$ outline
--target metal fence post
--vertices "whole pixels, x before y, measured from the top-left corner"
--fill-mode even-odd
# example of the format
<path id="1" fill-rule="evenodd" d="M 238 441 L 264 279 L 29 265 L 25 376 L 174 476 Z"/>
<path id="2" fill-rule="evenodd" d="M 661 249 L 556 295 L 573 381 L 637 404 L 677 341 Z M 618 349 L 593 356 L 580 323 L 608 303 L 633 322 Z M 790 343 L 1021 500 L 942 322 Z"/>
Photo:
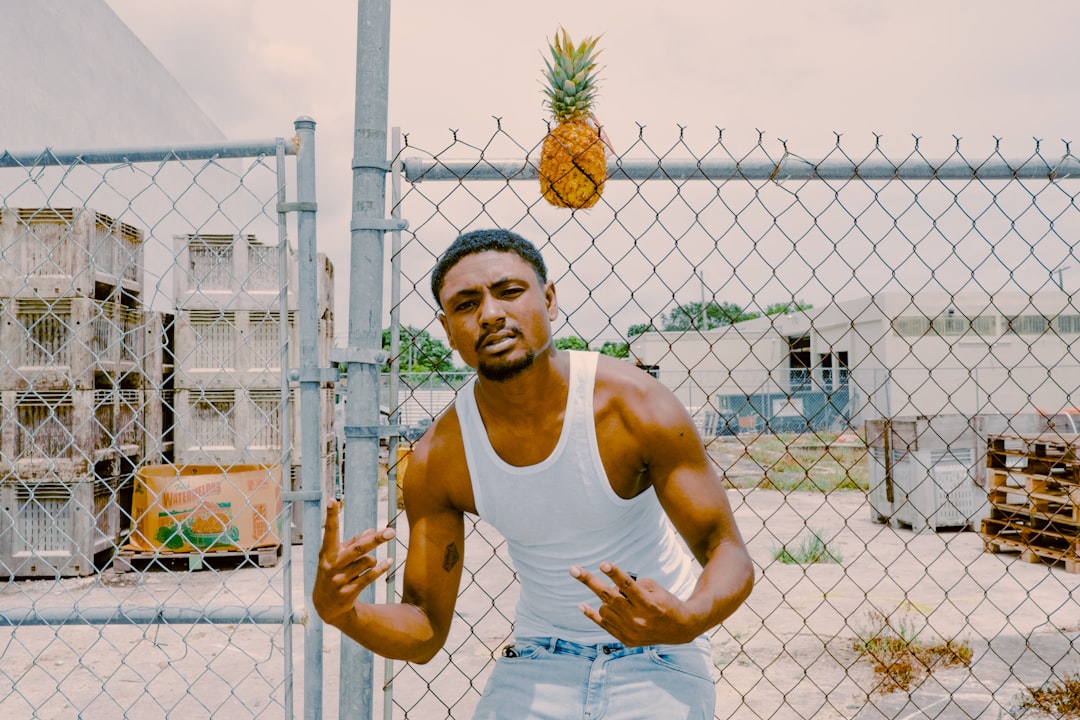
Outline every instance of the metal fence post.
<path id="1" fill-rule="evenodd" d="M 299 383 L 301 422 L 301 486 L 303 501 L 303 566 L 305 597 L 310 597 L 316 574 L 321 532 L 321 485 L 322 465 L 321 448 L 324 439 L 320 437 L 321 397 L 321 376 L 319 367 L 318 336 L 319 321 L 318 314 L 316 207 L 314 119 L 301 116 L 294 123 L 299 143 L 297 154 L 297 218 L 299 321 L 298 325 L 299 355 Z M 304 715 L 307 720 L 319 720 L 322 716 L 322 671 L 323 623 L 316 614 L 310 614 L 305 625 Z M 283 482 L 290 482 L 290 476 L 284 475 Z M 282 313 L 287 315 L 287 307 L 282 306 Z"/>
<path id="2" fill-rule="evenodd" d="M 387 129 L 388 110 L 390 1 L 359 1 L 358 8 L 355 110 L 350 259 L 348 351 L 345 358 L 347 363 L 346 448 L 343 484 L 344 535 L 348 538 L 378 523 L 379 399 L 379 370 L 386 356 L 381 350 L 383 265 L 383 232 L 391 227 L 386 217 Z M 339 716 L 359 719 L 372 718 L 374 709 L 374 654 L 355 643 L 344 640 L 341 647 Z M 373 585 L 362 592 L 361 601 L 375 602 Z"/>

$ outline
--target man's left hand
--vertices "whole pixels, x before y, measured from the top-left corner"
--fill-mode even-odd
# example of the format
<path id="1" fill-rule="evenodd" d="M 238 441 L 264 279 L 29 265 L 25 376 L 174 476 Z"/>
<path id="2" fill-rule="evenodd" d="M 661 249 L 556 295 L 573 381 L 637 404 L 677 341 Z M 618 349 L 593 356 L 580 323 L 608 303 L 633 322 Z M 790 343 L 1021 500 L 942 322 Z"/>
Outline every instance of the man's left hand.
<path id="1" fill-rule="evenodd" d="M 673 644 L 690 642 L 699 634 L 687 626 L 687 609 L 685 603 L 650 578 L 637 579 L 611 563 L 600 563 L 600 569 L 610 582 L 577 566 L 570 568 L 570 575 L 585 585 L 599 598 L 602 603 L 598 609 L 583 603 L 578 608 L 589 618 L 625 645 L 634 646 L 657 644 Z"/>

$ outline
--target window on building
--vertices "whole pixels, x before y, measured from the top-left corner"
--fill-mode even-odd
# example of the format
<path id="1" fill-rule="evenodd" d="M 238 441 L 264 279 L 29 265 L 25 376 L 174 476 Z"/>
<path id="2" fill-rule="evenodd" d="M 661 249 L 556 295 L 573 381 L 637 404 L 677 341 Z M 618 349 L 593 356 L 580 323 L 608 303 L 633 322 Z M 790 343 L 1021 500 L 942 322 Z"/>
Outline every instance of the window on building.
<path id="1" fill-rule="evenodd" d="M 1045 316 L 1037 315 L 1022 315 L 1002 318 L 1005 326 L 1005 332 L 1009 334 L 1026 335 L 1040 335 L 1046 333 L 1049 325 L 1048 320 Z"/>
<path id="2" fill-rule="evenodd" d="M 894 318 L 892 322 L 894 331 L 899 335 L 905 337 L 920 337 L 926 334 L 930 328 L 930 319 L 920 316 L 905 316 L 903 317 Z"/>
<path id="3" fill-rule="evenodd" d="M 1069 334 L 1080 334 L 1080 315 L 1060 315 L 1054 318 L 1052 324 L 1054 329 L 1057 333 L 1062 335 Z"/>

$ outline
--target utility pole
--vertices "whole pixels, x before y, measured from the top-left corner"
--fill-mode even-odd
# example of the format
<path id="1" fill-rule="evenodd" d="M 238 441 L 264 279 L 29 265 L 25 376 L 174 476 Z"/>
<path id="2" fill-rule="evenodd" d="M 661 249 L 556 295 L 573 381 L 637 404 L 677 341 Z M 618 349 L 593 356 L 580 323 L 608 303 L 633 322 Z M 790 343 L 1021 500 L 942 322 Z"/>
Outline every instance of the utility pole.
<path id="1" fill-rule="evenodd" d="M 1064 291 L 1063 282 L 1063 272 L 1072 266 L 1060 266 L 1050 272 L 1052 277 L 1056 274 L 1057 278 L 1056 283 L 1061 291 Z"/>

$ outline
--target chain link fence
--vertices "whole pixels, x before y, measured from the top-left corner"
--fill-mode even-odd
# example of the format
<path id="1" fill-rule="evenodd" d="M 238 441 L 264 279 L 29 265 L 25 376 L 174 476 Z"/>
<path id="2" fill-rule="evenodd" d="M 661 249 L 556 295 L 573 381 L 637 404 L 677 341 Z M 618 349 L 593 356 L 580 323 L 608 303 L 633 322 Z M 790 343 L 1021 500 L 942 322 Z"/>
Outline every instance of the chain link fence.
<path id="1" fill-rule="evenodd" d="M 466 371 L 446 351 L 429 289 L 429 271 L 440 252 L 460 231 L 495 226 L 512 229 L 541 246 L 559 295 L 556 339 L 566 347 L 585 347 L 625 358 L 673 390 L 694 417 L 717 467 L 726 476 L 739 525 L 757 566 L 756 588 L 747 603 L 712 634 L 719 718 L 999 718 L 1055 714 L 1047 699 L 1076 692 L 1078 615 L 1072 595 L 1078 580 L 1076 413 L 1080 352 L 1077 163 L 1067 144 L 1032 143 L 1021 157 L 1005 157 L 999 140 L 976 152 L 957 139 L 946 157 L 926 157 L 919 139 L 888 155 L 877 137 L 864 149 L 838 137 L 827 156 L 809 161 L 762 136 L 748 147 L 736 147 L 718 130 L 714 144 L 701 148 L 645 132 L 615 150 L 602 200 L 587 212 L 549 208 L 537 192 L 535 139 L 513 135 L 497 123 L 478 139 L 458 130 L 432 146 L 398 135 L 394 211 L 410 228 L 394 237 L 390 335 L 402 338 L 380 401 L 392 424 L 419 425 L 448 407 Z M 446 648 L 427 666 L 386 663 L 384 717 L 469 717 L 498 652 L 512 633 L 515 578 L 499 534 L 476 518 L 468 531 L 465 574 L 456 619 Z M 407 547 L 404 517 L 391 502 L 387 515 Z"/>
<path id="2" fill-rule="evenodd" d="M 1080 384 L 1074 245 L 1080 226 L 1074 186 L 1080 166 L 1065 145 L 1051 151 L 1036 142 L 1019 161 L 997 151 L 924 158 L 916 141 L 896 158 L 839 141 L 826 157 L 809 161 L 761 139 L 748 148 L 660 143 L 643 130 L 613 158 L 604 198 L 587 213 L 546 207 L 527 158 L 533 146 L 498 127 L 478 143 L 457 134 L 432 151 L 407 138 L 395 149 L 393 210 L 410 228 L 393 232 L 388 334 L 399 343 L 378 391 L 391 436 L 385 444 L 384 518 L 409 542 L 395 493 L 410 438 L 449 404 L 468 373 L 445 351 L 427 286 L 433 260 L 458 232 L 484 226 L 509 227 L 541 245 L 559 291 L 559 343 L 605 350 L 653 374 L 685 403 L 728 482 L 738 521 L 758 569 L 755 593 L 712 637 L 720 718 L 1037 717 L 1033 691 L 1076 680 L 1078 543 L 1075 391 Z M 147 151 L 0 156 L 2 485 L 0 709 L 16 717 L 291 717 L 301 681 L 307 717 L 322 715 L 324 642 L 317 621 L 304 627 L 302 655 L 293 649 L 303 583 L 292 573 L 295 540 L 317 541 L 319 499 L 336 492 L 344 426 L 328 368 L 334 317 L 333 270 L 324 260 L 307 267 L 288 252 L 292 214 L 315 213 L 313 198 L 286 199 L 287 158 L 298 146 L 280 141 L 222 152 Z M 469 529 L 458 617 L 444 651 L 427 666 L 387 663 L 377 707 L 385 717 L 468 717 L 511 626 L 517 585 L 500 535 L 476 518 Z M 198 480 L 170 471 L 163 489 L 154 468 L 198 467 Z M 314 567 L 315 552 L 303 552 L 305 575 Z M 390 598 L 400 593 L 392 575 L 384 589 Z"/>
<path id="3" fill-rule="evenodd" d="M 286 371 L 301 367 L 301 347 L 326 368 L 333 331 L 333 269 L 321 255 L 313 269 L 297 261 L 297 214 L 314 211 L 313 203 L 288 199 L 311 183 L 299 158 L 312 149 L 314 123 L 301 118 L 291 139 L 220 146 L 0 155 L 0 396 L 4 404 L 0 422 L 0 634 L 0 712 L 12 718 L 293 717 L 294 687 L 305 679 L 293 666 L 308 656 L 309 695 L 321 698 L 321 633 L 303 632 L 306 653 L 293 652 L 304 602 L 292 568 L 294 547 L 305 535 L 299 500 L 318 502 L 338 480 L 331 383 L 289 382 Z M 324 443 L 304 448 L 298 432 L 310 410 Z M 317 314 L 313 347 L 305 345 L 297 324 L 303 314 Z M 297 276 L 306 271 L 318 281 L 318 292 L 302 300 Z"/>

